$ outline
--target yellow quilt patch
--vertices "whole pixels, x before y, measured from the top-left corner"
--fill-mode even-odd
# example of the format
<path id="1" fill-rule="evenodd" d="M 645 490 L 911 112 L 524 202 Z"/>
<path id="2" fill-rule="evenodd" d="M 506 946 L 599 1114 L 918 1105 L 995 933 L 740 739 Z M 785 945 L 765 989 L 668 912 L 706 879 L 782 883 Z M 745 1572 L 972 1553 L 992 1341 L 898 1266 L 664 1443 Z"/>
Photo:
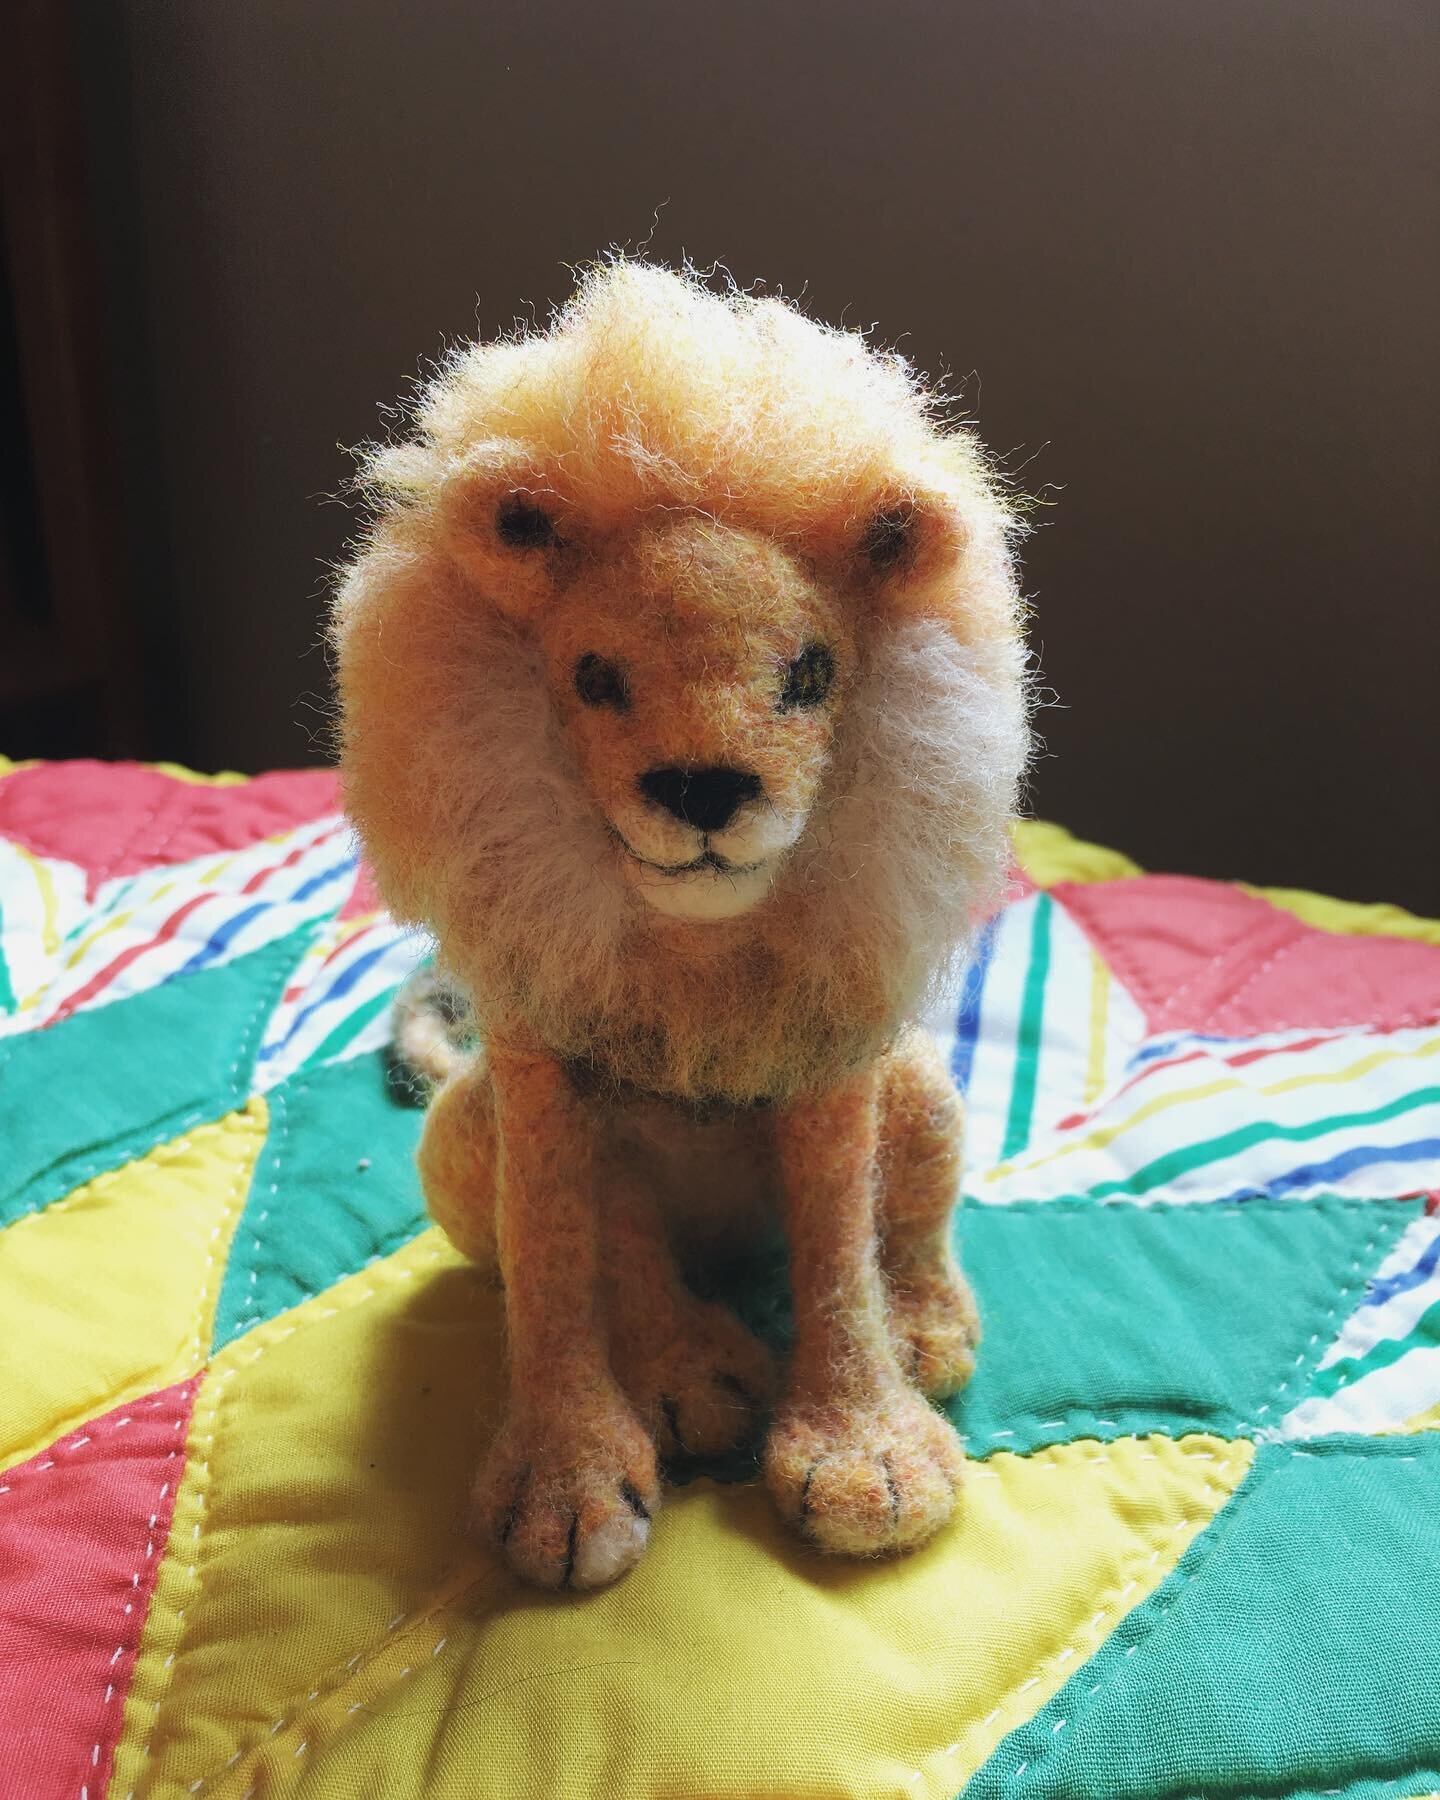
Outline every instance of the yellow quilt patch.
<path id="1" fill-rule="evenodd" d="M 194 1130 L 0 1231 L 0 1308 L 9 1341 L 24 1352 L 9 1358 L 0 1391 L 0 1469 L 23 1460 L 76 1424 L 201 1369 L 208 1354 L 215 1304 L 230 1242 L 266 1132 L 266 1104 L 255 1097 L 244 1110 Z"/>
<path id="2" fill-rule="evenodd" d="M 456 1533 L 468 1483 L 500 1402 L 499 1296 L 433 1234 L 238 1340 L 217 1359 L 195 1409 L 189 1464 L 132 1691 L 117 1763 L 116 1791 L 414 1796 L 712 1796 L 738 1800 L 779 1793 L 951 1796 L 1010 1728 L 1034 1713 L 1165 1576 L 1247 1471 L 1254 1446 L 1205 1436 L 1072 1442 L 1028 1457 L 1001 1454 L 973 1464 L 959 1523 L 918 1555 L 870 1566 L 823 1562 L 781 1528 L 762 1489 L 698 1482 L 669 1496 L 643 1564 L 616 1588 L 588 1597 L 539 1595 Z"/>

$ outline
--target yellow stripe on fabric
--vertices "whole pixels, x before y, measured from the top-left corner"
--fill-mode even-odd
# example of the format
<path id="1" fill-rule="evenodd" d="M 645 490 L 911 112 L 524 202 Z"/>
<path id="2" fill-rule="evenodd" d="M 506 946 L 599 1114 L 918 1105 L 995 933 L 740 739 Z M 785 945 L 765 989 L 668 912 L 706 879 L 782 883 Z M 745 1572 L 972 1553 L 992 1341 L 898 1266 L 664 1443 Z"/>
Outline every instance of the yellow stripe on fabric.
<path id="1" fill-rule="evenodd" d="M 821 1559 L 781 1526 L 763 1489 L 698 1483 L 669 1494 L 642 1564 L 614 1589 L 581 1598 L 525 1590 L 495 1557 L 458 1536 L 469 1482 L 499 1415 L 502 1354 L 498 1293 L 433 1232 L 230 1345 L 216 1360 L 195 1409 L 190 1456 L 125 1715 L 112 1793 L 333 1796 L 384 1794 L 387 1800 L 466 1800 L 482 1787 L 509 1800 L 634 1800 L 703 1793 L 711 1800 L 849 1793 L 949 1800 L 1005 1733 L 1041 1707 L 1129 1610 L 1155 1589 L 1246 1473 L 1254 1446 L 1205 1436 L 1087 1441 L 972 1464 L 958 1523 L 917 1555 L 865 1566 Z"/>
<path id="2" fill-rule="evenodd" d="M 67 972 L 74 969 L 93 946 L 107 935 L 129 923 L 142 911 L 173 891 L 181 883 L 178 878 L 162 884 L 145 895 L 137 905 L 115 915 L 83 938 L 72 951 L 64 966 Z M 221 858 L 197 876 L 187 874 L 184 879 L 189 886 L 201 891 L 238 859 L 240 852 L 233 852 Z M 278 841 L 285 834 L 277 834 L 276 838 L 264 842 Z"/>
<path id="3" fill-rule="evenodd" d="M 248 783 L 253 778 L 246 774 L 230 771 L 222 771 L 211 774 L 199 772 L 173 762 L 162 761 L 139 765 L 178 781 L 193 785 L 218 786 L 230 786 Z"/>
<path id="4" fill-rule="evenodd" d="M 1048 888 L 1062 882 L 1093 883 L 1138 876 L 1144 871 L 1123 853 L 1075 837 L 1058 824 L 1035 820 L 1015 820 L 1011 829 L 1013 851 L 1020 869 L 1037 887 Z"/>
<path id="5" fill-rule="evenodd" d="M 1389 936 L 1440 945 L 1440 921 L 1416 915 L 1390 903 L 1364 903 L 1350 902 L 1303 890 L 1251 887 L 1244 883 L 1239 886 L 1316 928 L 1337 934 Z"/>
<path id="6" fill-rule="evenodd" d="M 103 939 L 107 935 L 129 923 L 144 907 L 157 901 L 173 890 L 179 884 L 176 879 L 161 885 L 145 896 L 139 904 L 115 915 L 89 933 L 79 941 L 64 964 L 64 970 L 68 972 L 74 969 L 93 945 Z"/>
<path id="7" fill-rule="evenodd" d="M 17 772 L 38 766 L 41 759 L 32 759 L 14 760 L 0 753 L 0 779 Z"/>
<path id="8" fill-rule="evenodd" d="M 60 941 L 58 926 L 58 901 L 53 878 L 46 864 L 23 846 L 12 841 L 12 847 L 23 861 L 30 867 L 35 876 L 41 897 L 43 912 L 42 943 L 45 954 L 53 956 L 57 953 Z"/>
<path id="9" fill-rule="evenodd" d="M 245 1110 L 196 1129 L 0 1230 L 0 1312 L 9 1344 L 24 1346 L 24 1356 L 12 1356 L 0 1387 L 0 1469 L 22 1461 L 80 1422 L 192 1374 L 205 1363 L 227 1249 L 266 1133 L 266 1104 L 254 1098 Z"/>
<path id="10" fill-rule="evenodd" d="M 385 916 L 382 910 L 375 909 L 362 914 L 353 915 L 345 920 L 343 932 L 329 948 L 328 954 L 332 954 L 349 943 L 353 939 Z"/>
<path id="11" fill-rule="evenodd" d="M 1340 1070 L 1295 1075 L 1271 1083 L 1254 1086 L 1237 1077 L 1222 1077 L 1199 1086 L 1156 1097 L 1142 1105 L 1126 1119 L 1040 1155 L 1001 1164 L 986 1173 L 985 1180 L 993 1181 L 1020 1169 L 1033 1170 L 1077 1152 L 1105 1147 L 1130 1129 L 1164 1112 L 1208 1100 L 1224 1093 L 1240 1090 L 1263 1096 L 1273 1096 L 1304 1089 L 1345 1084 L 1372 1072 L 1376 1068 L 1391 1062 L 1424 1059 L 1440 1052 L 1440 1036 L 1412 1049 L 1392 1049 L 1373 1052 Z"/>
<path id="12" fill-rule="evenodd" d="M 1397 1428 L 1399 1433 L 1404 1434 L 1416 1433 L 1440 1428 L 1440 1401 L 1406 1419 L 1401 1426 Z"/>
<path id="13" fill-rule="evenodd" d="M 1104 1086 L 1107 1020 L 1111 981 L 1110 968 L 1093 948 L 1090 953 L 1092 962 L 1091 998 L 1087 1068 L 1083 1092 L 1084 1103 L 1088 1105 L 1098 1098 Z"/>

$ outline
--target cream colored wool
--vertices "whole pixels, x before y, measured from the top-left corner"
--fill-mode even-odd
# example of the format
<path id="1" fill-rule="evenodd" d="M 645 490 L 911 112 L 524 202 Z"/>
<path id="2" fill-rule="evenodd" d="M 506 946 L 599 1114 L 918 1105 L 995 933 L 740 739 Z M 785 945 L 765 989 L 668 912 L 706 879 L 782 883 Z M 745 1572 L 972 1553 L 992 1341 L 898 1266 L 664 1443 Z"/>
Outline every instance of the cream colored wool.
<path id="1" fill-rule="evenodd" d="M 869 1553 L 919 1541 L 945 1520 L 960 1464 L 953 1433 L 915 1390 L 950 1391 L 968 1374 L 976 1318 L 947 1246 L 959 1166 L 959 1107 L 947 1074 L 907 1023 L 944 978 L 1006 867 L 1006 828 L 1029 741 L 1008 510 L 969 431 L 943 428 L 913 370 L 774 301 L 711 292 L 689 275 L 619 260 L 594 268 L 546 333 L 457 352 L 419 397 L 412 437 L 368 457 L 377 518 L 339 587 L 335 608 L 347 798 L 390 906 L 434 932 L 444 964 L 468 994 L 489 1053 L 454 1075 L 433 1106 L 420 1159 L 432 1212 L 468 1255 L 499 1260 L 507 1291 L 512 1407 L 476 1491 L 476 1520 L 531 1580 L 593 1586 L 639 1554 L 659 1497 L 653 1447 L 715 1450 L 741 1437 L 771 1398 L 769 1361 L 728 1316 L 692 1298 L 674 1266 L 779 1215 L 791 1240 L 798 1336 L 766 1451 L 777 1503 L 823 1549 Z"/>

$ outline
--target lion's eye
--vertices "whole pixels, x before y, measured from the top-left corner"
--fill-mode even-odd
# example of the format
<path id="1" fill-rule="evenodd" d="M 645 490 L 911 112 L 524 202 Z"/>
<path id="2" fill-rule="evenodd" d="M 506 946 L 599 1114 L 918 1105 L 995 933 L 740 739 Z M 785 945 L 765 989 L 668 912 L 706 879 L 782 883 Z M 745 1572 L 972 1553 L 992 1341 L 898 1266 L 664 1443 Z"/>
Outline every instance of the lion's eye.
<path id="1" fill-rule="evenodd" d="M 824 702 L 834 682 L 834 660 L 831 651 L 823 644 L 811 643 L 789 664 L 779 700 L 779 710 L 816 707 Z"/>
<path id="2" fill-rule="evenodd" d="M 904 561 L 911 550 L 915 517 L 914 507 L 903 503 L 891 507 L 876 515 L 868 527 L 861 543 L 862 552 L 874 567 L 882 571 L 889 571 Z"/>
<path id="3" fill-rule="evenodd" d="M 560 542 L 554 519 L 543 508 L 518 495 L 513 495 L 501 504 L 496 516 L 496 531 L 501 541 L 510 548 L 524 550 L 551 548 Z"/>
<path id="4" fill-rule="evenodd" d="M 573 680 L 576 693 L 585 704 L 594 707 L 608 706 L 622 712 L 629 707 L 629 691 L 623 673 L 617 666 L 595 653 L 591 652 L 581 656 L 575 667 Z"/>

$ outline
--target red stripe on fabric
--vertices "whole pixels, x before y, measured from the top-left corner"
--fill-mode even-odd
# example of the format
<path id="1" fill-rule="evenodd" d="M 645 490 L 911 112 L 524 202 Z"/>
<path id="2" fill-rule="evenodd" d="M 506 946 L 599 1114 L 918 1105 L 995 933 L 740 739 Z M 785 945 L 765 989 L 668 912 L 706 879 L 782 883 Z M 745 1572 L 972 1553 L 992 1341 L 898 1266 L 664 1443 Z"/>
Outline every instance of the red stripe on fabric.
<path id="1" fill-rule="evenodd" d="M 20 1781 L 28 1800 L 75 1800 L 84 1786 L 98 1800 L 110 1778 L 127 1692 L 184 1465 L 188 1424 L 199 1380 L 192 1378 L 92 1420 L 28 1461 L 0 1474 L 0 1770 Z"/>
<path id="2" fill-rule="evenodd" d="M 282 993 L 280 1005 L 287 1004 L 310 990 L 318 976 L 340 955 L 351 948 L 378 925 L 380 920 L 361 928 L 345 939 L 328 954 L 305 981 L 290 984 Z"/>
<path id="3" fill-rule="evenodd" d="M 339 956 L 350 949 L 375 929 L 379 921 L 361 927 L 335 947 L 324 959 L 316 971 L 317 976 Z M 307 986 L 313 985 L 313 978 Z"/>
<path id="4" fill-rule="evenodd" d="M 1071 1115 L 1059 1122 L 1058 1129 L 1073 1129 L 1091 1122 L 1118 1099 L 1138 1084 L 1159 1072 L 1207 1058 L 1207 1051 L 1195 1050 L 1176 1057 L 1161 1059 L 1147 1065 L 1107 1096 L 1103 1104 L 1087 1111 Z"/>
<path id="5" fill-rule="evenodd" d="M 1106 1098 L 1105 1108 L 1139 1083 L 1162 1071 L 1200 1060 L 1208 1060 L 1230 1068 L 1239 1068 L 1278 1054 L 1297 1053 L 1327 1043 L 1336 1041 L 1337 1033 L 1325 1032 L 1304 1039 L 1277 1045 L 1263 1046 L 1216 1059 L 1208 1050 L 1195 1050 L 1180 1056 L 1156 1060 L 1138 1072 Z M 1060 1121 L 1058 1129 L 1066 1130 L 1085 1125 L 1098 1116 L 1105 1107 L 1098 1107 L 1090 1111 L 1072 1115 Z"/>
<path id="6" fill-rule="evenodd" d="M 1261 1047 L 1222 1059 L 1229 1067 L 1241 1067 L 1276 1054 L 1304 1051 L 1322 1044 L 1336 1041 L 1337 1032 L 1323 1032 L 1297 1041 L 1280 1045 Z"/>
<path id="7" fill-rule="evenodd" d="M 239 891 L 243 895 L 254 893 L 272 876 L 293 866 L 312 850 L 336 836 L 343 828 L 343 824 L 338 824 L 306 843 L 296 847 L 283 860 L 261 869 L 249 879 Z"/>
<path id="8" fill-rule="evenodd" d="M 214 897 L 207 890 L 193 896 L 169 916 L 156 934 L 142 943 L 133 945 L 106 965 L 79 990 L 65 1000 L 48 1022 L 51 1026 L 68 1017 L 107 986 L 141 955 L 175 936 L 184 920 L 198 907 Z"/>

